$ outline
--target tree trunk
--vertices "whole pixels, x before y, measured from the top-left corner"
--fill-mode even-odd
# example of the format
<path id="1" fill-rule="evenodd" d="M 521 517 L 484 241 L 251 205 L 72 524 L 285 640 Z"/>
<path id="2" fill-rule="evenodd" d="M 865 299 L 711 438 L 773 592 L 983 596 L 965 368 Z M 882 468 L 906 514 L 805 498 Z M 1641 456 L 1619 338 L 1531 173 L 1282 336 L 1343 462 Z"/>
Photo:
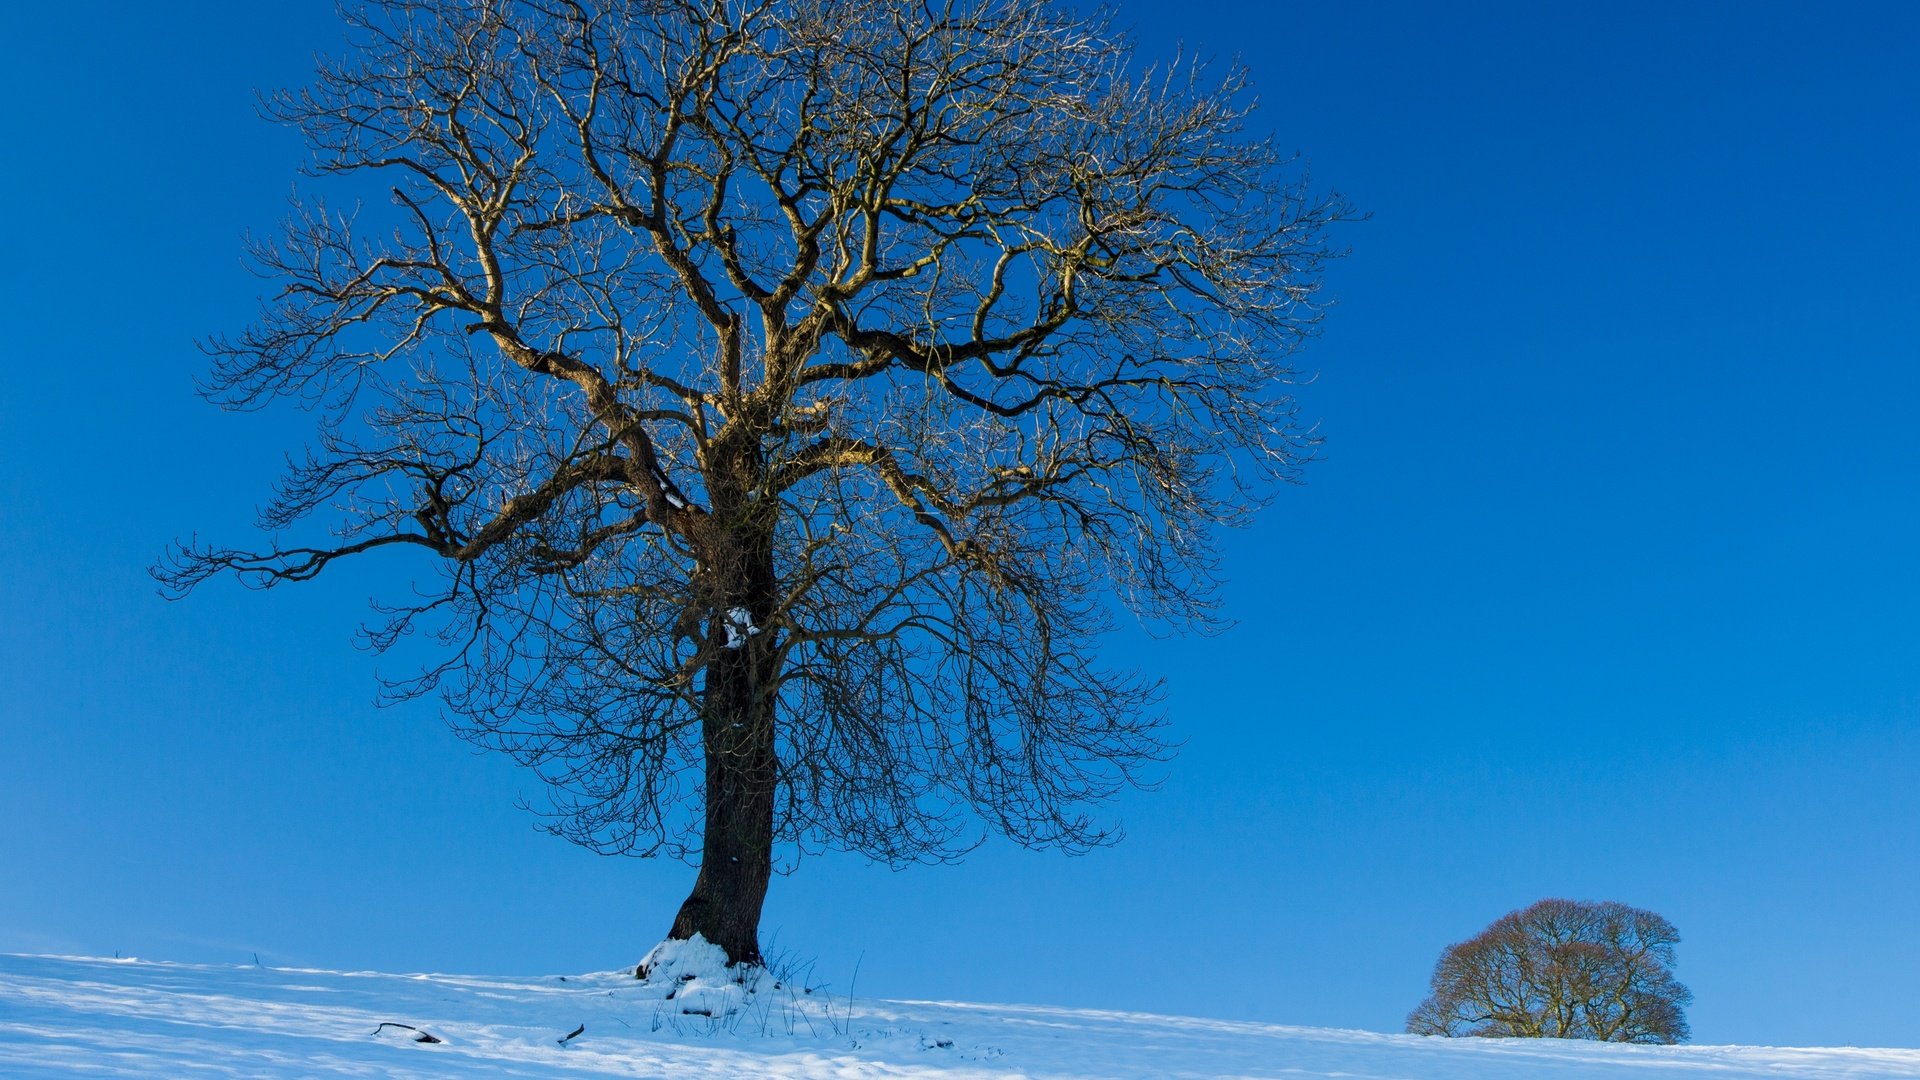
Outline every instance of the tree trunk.
<path id="1" fill-rule="evenodd" d="M 704 686 L 705 824 L 701 864 L 693 889 L 681 906 L 668 937 L 687 940 L 697 933 L 723 949 L 733 964 L 763 962 L 756 935 L 771 877 L 777 769 L 774 701 L 773 634 L 769 629 L 776 589 L 771 533 L 755 528 L 743 536 L 736 574 L 715 617 L 730 621 L 738 608 L 752 617 L 749 626 L 735 625 L 736 636 L 707 667 Z"/>

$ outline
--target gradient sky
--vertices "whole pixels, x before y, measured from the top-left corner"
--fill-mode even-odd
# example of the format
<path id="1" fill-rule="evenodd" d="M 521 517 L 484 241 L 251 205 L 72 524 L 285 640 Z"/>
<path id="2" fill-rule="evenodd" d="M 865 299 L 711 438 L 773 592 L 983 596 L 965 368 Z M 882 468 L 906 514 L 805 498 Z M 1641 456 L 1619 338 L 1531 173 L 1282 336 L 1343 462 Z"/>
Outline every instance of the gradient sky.
<path id="1" fill-rule="evenodd" d="M 844 855 L 810 858 L 773 886 L 764 932 L 836 989 L 877 996 L 1032 1001 L 1397 1031 L 1443 946 L 1544 895 L 1618 900 L 1660 911 L 1678 925 L 1696 1042 L 1920 1045 L 1920 838 L 1920 7 L 1908 4 L 1329 5 L 1118 0 L 1151 58 L 1183 41 L 1253 68 L 1269 126 L 1373 218 L 1341 234 L 1354 253 L 1329 275 L 1339 308 L 1303 363 L 1322 374 L 1304 397 L 1328 438 L 1323 462 L 1226 548 L 1232 632 L 1205 640 L 1115 636 L 1112 656 L 1167 674 L 1180 754 L 1161 787 L 1118 804 L 1128 840 L 1081 859 L 990 845 L 960 865 L 892 872 Z M 326 3 L 104 4 L 82 1 L 7 10 L 0 292 L 9 358 L 0 407 L 0 949 L 372 969 L 523 973 L 601 970 L 631 963 L 664 931 L 693 874 L 681 864 L 602 858 L 540 834 L 514 804 L 532 778 L 453 739 L 431 705 L 373 709 L 375 662 L 351 643 L 367 597 L 419 573 L 403 556 L 365 560 L 326 581 L 260 595 L 218 582 L 178 605 L 158 599 L 144 569 L 176 535 L 241 539 L 281 460 L 311 429 L 299 413 L 226 416 L 194 397 L 195 336 L 244 324 L 262 287 L 238 263 L 242 233 L 273 229 L 303 154 L 296 138 L 253 117 L 252 90 L 299 84 L 340 35 Z"/>

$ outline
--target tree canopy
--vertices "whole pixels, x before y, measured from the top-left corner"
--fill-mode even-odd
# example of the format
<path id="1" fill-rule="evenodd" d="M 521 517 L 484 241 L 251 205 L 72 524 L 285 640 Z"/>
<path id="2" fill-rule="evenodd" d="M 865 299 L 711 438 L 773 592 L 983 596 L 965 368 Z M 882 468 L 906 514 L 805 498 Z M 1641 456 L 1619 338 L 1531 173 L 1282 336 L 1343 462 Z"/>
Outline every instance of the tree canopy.
<path id="1" fill-rule="evenodd" d="M 1432 977 L 1432 994 L 1408 1017 L 1407 1031 L 1427 1035 L 1572 1038 L 1639 1043 L 1677 1043 L 1690 1036 L 1684 1010 L 1693 996 L 1672 974 L 1679 934 L 1669 921 L 1654 913 L 1615 902 L 1597 903 L 1549 898 L 1503 916 L 1476 937 L 1445 948 Z"/>

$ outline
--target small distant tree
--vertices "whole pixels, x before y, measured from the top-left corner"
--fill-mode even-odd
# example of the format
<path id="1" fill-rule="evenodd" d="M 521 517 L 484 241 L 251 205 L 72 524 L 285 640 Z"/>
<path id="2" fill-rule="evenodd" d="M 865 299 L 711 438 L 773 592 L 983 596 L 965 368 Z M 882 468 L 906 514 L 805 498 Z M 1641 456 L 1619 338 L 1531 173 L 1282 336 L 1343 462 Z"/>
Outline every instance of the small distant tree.
<path id="1" fill-rule="evenodd" d="M 1693 994 L 1671 974 L 1679 933 L 1659 914 L 1618 903 L 1546 899 L 1502 917 L 1474 938 L 1445 948 L 1432 975 L 1431 994 L 1408 1018 L 1407 1031 L 1416 1034 L 1455 1036 L 1574 1038 L 1621 1042 L 1668 1044 L 1686 1040 L 1690 1033 L 1683 1011 Z"/>

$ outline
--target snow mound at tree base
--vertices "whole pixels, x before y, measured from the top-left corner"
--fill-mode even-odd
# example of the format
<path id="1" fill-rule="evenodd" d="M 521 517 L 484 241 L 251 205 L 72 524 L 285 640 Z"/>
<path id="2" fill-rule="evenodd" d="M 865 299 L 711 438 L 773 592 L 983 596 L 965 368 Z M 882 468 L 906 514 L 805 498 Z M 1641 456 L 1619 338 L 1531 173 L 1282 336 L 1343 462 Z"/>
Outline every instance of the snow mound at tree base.
<path id="1" fill-rule="evenodd" d="M 675 1002 L 675 1011 L 682 1015 L 723 1018 L 739 1014 L 763 994 L 785 994 L 789 999 L 809 992 L 788 987 L 761 964 L 729 964 L 725 951 L 696 933 L 691 939 L 662 941 L 645 955 L 634 971 L 648 992 L 658 992 L 658 1000 Z"/>
<path id="2" fill-rule="evenodd" d="M 0 955 L 0 1076 L 10 1080 L 215 1077 L 286 1080 L 342 1076 L 416 1080 L 547 1080 L 608 1077 L 708 1080 L 913 1077 L 929 1080 L 1258 1077 L 1315 1080 L 1909 1080 L 1920 1078 L 1920 1050 L 1703 1046 L 1643 1047 L 1543 1040 L 1445 1039 L 1053 1007 L 849 999 L 746 984 L 683 947 L 661 954 L 651 975 L 676 974 L 669 983 L 635 979 L 631 970 L 581 976 L 501 977 L 410 975 Z M 732 1000 L 738 986 L 741 1006 L 715 1016 L 681 1011 L 688 1003 Z"/>

